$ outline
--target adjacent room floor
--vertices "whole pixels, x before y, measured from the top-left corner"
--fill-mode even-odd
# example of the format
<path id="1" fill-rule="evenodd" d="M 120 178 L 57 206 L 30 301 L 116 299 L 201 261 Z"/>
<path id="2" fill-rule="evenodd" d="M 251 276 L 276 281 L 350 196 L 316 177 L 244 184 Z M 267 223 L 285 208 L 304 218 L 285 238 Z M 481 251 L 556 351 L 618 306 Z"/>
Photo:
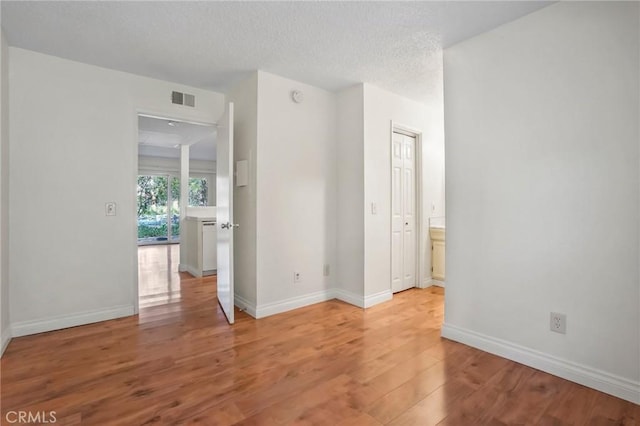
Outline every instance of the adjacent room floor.
<path id="1" fill-rule="evenodd" d="M 179 301 L 181 296 L 181 290 L 180 285 L 181 279 L 178 270 L 180 255 L 180 244 L 164 244 L 162 245 L 147 245 L 138 247 L 139 291 L 139 304 L 140 308 L 152 306 Z M 184 273 L 185 278 L 190 277 L 189 274 Z"/>
<path id="2" fill-rule="evenodd" d="M 242 425 L 390 425 L 553 424 L 635 425 L 640 418 L 640 407 L 536 370 L 439 337 L 443 314 L 443 290 L 438 288 L 408 290 L 398 294 L 389 302 L 365 310 L 334 300 L 255 321 L 237 310 L 236 324 L 230 327 L 217 303 L 215 276 L 201 279 L 184 277 L 168 293 L 180 288 L 180 297 L 164 304 L 141 309 L 141 315 L 14 339 L 2 359 L 2 415 L 12 410 L 56 411 L 57 424 L 110 425 L 175 424 Z"/>

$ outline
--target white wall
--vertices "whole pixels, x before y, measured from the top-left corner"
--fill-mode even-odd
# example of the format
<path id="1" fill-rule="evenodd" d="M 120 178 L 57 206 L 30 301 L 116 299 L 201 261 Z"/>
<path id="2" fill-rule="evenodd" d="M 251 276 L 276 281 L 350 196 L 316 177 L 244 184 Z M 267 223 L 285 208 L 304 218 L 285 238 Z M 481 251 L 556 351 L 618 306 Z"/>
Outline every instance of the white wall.
<path id="1" fill-rule="evenodd" d="M 390 247 L 391 171 L 390 167 L 391 133 L 391 123 L 412 128 L 422 133 L 423 146 L 422 159 L 424 171 L 422 175 L 423 232 L 421 236 L 423 244 L 420 258 L 425 275 L 425 282 L 417 285 L 428 285 L 430 276 L 430 242 L 428 232 L 428 217 L 444 215 L 444 128 L 442 86 L 442 73 L 435 73 L 428 76 L 433 86 L 438 88 L 424 105 L 402 97 L 368 84 L 361 84 L 340 92 L 338 96 L 338 144 L 340 151 L 338 158 L 338 218 L 338 296 L 349 302 L 367 306 L 390 299 L 391 295 Z M 372 214 L 371 203 L 376 203 L 377 214 Z"/>
<path id="2" fill-rule="evenodd" d="M 637 2 L 561 2 L 445 50 L 445 93 L 447 184 L 447 287 L 444 335 L 640 403 L 639 178 L 639 15 Z M 553 311 L 567 314 L 567 335 L 549 332 L 549 312 Z"/>
<path id="3" fill-rule="evenodd" d="M 141 111 L 170 118 L 214 123 L 223 112 L 224 96 L 216 93 L 96 67 L 16 48 L 10 48 L 10 144 L 11 154 L 10 187 L 11 268 L 10 272 L 11 316 L 13 335 L 20 335 L 131 314 L 134 304 L 136 210 L 135 184 L 137 157 L 136 112 Z M 172 89 L 196 94 L 196 108 L 172 105 L 169 100 Z M 116 201 L 118 216 L 105 217 L 103 204 L 108 201 Z"/>
<path id="4" fill-rule="evenodd" d="M 442 93 L 437 93 L 428 105 L 423 105 L 368 85 L 357 85 L 336 95 L 321 89 L 260 71 L 231 91 L 228 99 L 235 103 L 236 119 L 236 158 L 250 160 L 250 185 L 235 191 L 236 220 L 241 226 L 236 236 L 236 303 L 250 313 L 259 317 L 335 297 L 360 306 L 366 306 L 390 299 L 390 250 L 389 245 L 390 197 L 390 120 L 422 130 L 424 138 L 424 161 L 428 168 L 424 175 L 425 205 L 436 204 L 436 212 L 425 211 L 425 224 L 430 214 L 444 215 L 443 182 L 443 140 Z M 369 199 L 379 202 L 379 224 L 370 221 L 370 202 L 365 201 L 365 186 L 369 186 Z M 304 102 L 297 104 L 291 101 L 290 94 L 293 89 L 304 92 Z M 293 283 L 294 271 L 302 273 L 302 283 Z M 331 268 L 329 276 L 322 275 L 325 263 Z M 365 267 L 370 271 L 371 285 L 365 277 Z M 426 254 L 423 258 L 430 271 L 429 259 Z M 381 269 L 387 278 L 375 276 Z M 369 219 L 369 235 L 364 233 Z M 425 225 L 424 236 L 428 240 L 428 232 Z"/>
<path id="5" fill-rule="evenodd" d="M 364 290 L 364 218 L 363 210 L 364 202 L 364 86 L 360 84 L 342 91 L 338 94 L 337 103 L 338 152 L 337 153 L 338 192 L 337 253 L 337 287 L 341 289 L 343 298 L 356 298 L 350 303 L 363 304 Z"/>
<path id="6" fill-rule="evenodd" d="M 258 305 L 264 308 L 287 300 L 325 293 L 334 286 L 335 273 L 323 277 L 323 265 L 327 264 L 336 271 L 337 167 L 336 95 L 324 90 L 261 71 L 258 74 L 257 207 L 257 293 Z M 304 92 L 304 103 L 292 102 L 290 94 L 293 88 Z M 294 270 L 302 273 L 302 282 L 293 284 Z"/>
<path id="7" fill-rule="evenodd" d="M 391 184 L 391 122 L 413 128 L 422 132 L 423 148 L 422 155 L 423 169 L 423 213 L 422 252 L 420 256 L 425 273 L 425 278 L 430 278 L 430 242 L 428 232 L 428 217 L 433 216 L 444 216 L 443 170 L 444 164 L 444 128 L 442 86 L 442 76 L 439 72 L 424 77 L 432 80 L 432 85 L 438 88 L 425 104 L 418 103 L 373 86 L 369 84 L 364 84 L 364 249 L 365 269 L 364 273 L 365 297 L 388 294 L 391 286 L 391 240 L 390 236 Z M 371 203 L 377 203 L 377 214 L 371 214 Z"/>
<path id="8" fill-rule="evenodd" d="M 247 160 L 249 165 L 249 182 L 247 186 L 241 187 L 234 186 L 234 222 L 240 224 L 239 228 L 234 229 L 234 280 L 236 304 L 242 308 L 247 310 L 249 314 L 256 316 L 255 310 L 257 302 L 256 258 L 256 159 L 257 137 L 258 95 L 258 76 L 256 72 L 233 88 L 228 95 L 228 100 L 234 103 L 234 160 Z"/>
<path id="9" fill-rule="evenodd" d="M 7 40 L 3 32 L 0 28 L 0 356 L 3 353 L 11 337 L 10 331 L 9 300 L 9 107 L 9 61 Z"/>

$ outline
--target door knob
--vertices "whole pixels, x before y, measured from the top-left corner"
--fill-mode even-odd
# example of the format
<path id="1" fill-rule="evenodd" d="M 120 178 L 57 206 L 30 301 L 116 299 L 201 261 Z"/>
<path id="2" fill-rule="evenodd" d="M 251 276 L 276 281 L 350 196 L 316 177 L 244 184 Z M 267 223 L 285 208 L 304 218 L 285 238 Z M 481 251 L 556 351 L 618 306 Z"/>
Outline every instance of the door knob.
<path id="1" fill-rule="evenodd" d="M 225 223 L 222 223 L 221 226 L 222 229 L 230 229 L 234 227 L 236 227 L 236 228 L 240 226 L 239 224 L 233 224 L 229 222 Z"/>

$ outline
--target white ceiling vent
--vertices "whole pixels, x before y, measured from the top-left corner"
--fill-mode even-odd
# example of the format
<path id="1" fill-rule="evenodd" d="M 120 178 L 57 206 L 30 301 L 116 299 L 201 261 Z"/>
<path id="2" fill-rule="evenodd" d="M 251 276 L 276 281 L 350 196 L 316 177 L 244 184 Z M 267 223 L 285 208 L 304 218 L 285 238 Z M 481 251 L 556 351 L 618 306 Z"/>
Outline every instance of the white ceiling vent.
<path id="1" fill-rule="evenodd" d="M 191 107 L 195 107 L 195 96 L 191 94 L 182 93 L 182 92 L 173 91 L 171 97 L 173 104 L 183 105 Z"/>

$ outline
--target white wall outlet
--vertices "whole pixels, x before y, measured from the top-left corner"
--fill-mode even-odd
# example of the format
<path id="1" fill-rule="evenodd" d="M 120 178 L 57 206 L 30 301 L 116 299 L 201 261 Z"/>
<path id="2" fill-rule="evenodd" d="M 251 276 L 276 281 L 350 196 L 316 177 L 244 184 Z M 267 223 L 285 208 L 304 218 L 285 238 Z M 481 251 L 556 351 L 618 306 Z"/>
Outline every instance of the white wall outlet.
<path id="1" fill-rule="evenodd" d="M 114 202 L 108 202 L 106 203 L 105 204 L 105 215 L 108 216 L 116 216 L 116 203 Z"/>
<path id="2" fill-rule="evenodd" d="M 325 277 L 330 275 L 330 266 L 329 264 L 325 264 L 323 270 L 323 274 Z"/>
<path id="3" fill-rule="evenodd" d="M 566 315 L 559 313 L 551 312 L 550 317 L 550 330 L 557 333 L 566 334 Z"/>
<path id="4" fill-rule="evenodd" d="M 300 283 L 302 281 L 302 277 L 300 272 L 294 272 L 294 283 Z"/>

